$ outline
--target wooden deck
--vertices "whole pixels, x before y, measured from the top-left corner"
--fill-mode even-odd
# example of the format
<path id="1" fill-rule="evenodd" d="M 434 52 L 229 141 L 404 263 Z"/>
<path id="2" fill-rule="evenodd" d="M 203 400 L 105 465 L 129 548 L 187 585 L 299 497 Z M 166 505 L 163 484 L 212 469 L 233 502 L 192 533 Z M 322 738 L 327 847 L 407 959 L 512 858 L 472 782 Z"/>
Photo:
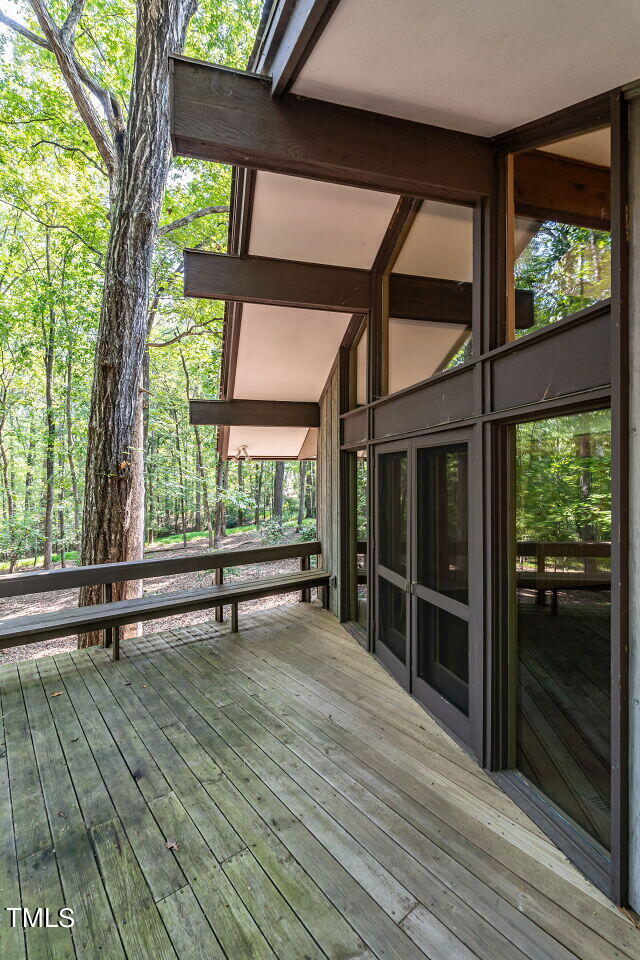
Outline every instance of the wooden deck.
<path id="1" fill-rule="evenodd" d="M 0 668 L 5 745 L 0 770 L 0 885 L 2 906 L 48 906 L 53 916 L 63 904 L 75 910 L 75 928 L 11 930 L 8 912 L 0 916 L 0 956 L 5 960 L 77 957 L 140 960 L 303 960 L 307 958 L 405 960 L 616 960 L 640 957 L 640 931 L 571 867 L 552 844 L 324 610 L 300 604 L 242 617 L 238 636 L 219 623 L 177 630 L 123 644 L 123 660 L 114 665 L 100 648 Z"/>

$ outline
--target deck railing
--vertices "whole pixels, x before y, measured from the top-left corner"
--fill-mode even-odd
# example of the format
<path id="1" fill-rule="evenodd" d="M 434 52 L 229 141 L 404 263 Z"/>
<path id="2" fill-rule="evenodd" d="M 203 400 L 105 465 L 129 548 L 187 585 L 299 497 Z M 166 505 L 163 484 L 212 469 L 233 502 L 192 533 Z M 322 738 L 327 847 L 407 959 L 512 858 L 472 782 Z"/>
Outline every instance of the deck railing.
<path id="1" fill-rule="evenodd" d="M 239 550 L 218 551 L 198 555 L 103 564 L 0 576 L 0 599 L 88 586 L 101 586 L 103 604 L 117 604 L 99 616 L 107 623 L 96 624 L 95 617 L 105 607 L 86 606 L 86 623 L 84 616 L 74 616 L 74 632 L 86 632 L 104 628 L 106 647 L 119 638 L 119 624 L 160 617 L 172 609 L 185 611 L 210 606 L 216 610 L 216 619 L 222 621 L 223 603 L 209 602 L 212 597 L 201 597 L 202 589 L 185 590 L 179 593 L 150 595 L 141 600 L 114 601 L 114 584 L 133 580 L 146 580 L 170 575 L 201 571 L 214 571 L 215 585 L 222 586 L 225 569 L 282 560 L 299 558 L 301 571 L 311 571 L 311 557 L 321 555 L 321 544 L 318 540 Z M 0 621 L 0 630 L 8 636 L 0 638 L 0 648 L 16 643 L 27 643 L 56 636 L 65 636 L 64 623 L 68 622 L 70 610 L 66 610 Z M 310 602 L 312 589 L 304 582 L 318 578 L 277 574 L 275 579 L 252 581 L 257 589 L 247 592 L 247 581 L 238 582 L 238 596 L 232 596 L 235 586 L 224 591 L 225 602 L 231 606 L 233 628 L 237 630 L 238 600 L 287 592 L 287 579 L 292 581 L 291 592 L 300 588 L 302 601 Z M 34 637 L 28 635 L 33 623 Z M 116 609 L 119 615 L 114 619 Z"/>
<path id="2" fill-rule="evenodd" d="M 322 554 L 320 541 L 310 541 L 240 550 L 221 551 L 182 557 L 150 559 L 74 567 L 62 569 L 44 570 L 18 574 L 8 574 L 0 577 L 0 599 L 64 589 L 71 589 L 95 585 L 111 586 L 116 583 L 134 580 L 143 580 L 175 574 L 208 570 L 223 572 L 225 568 L 296 558 L 301 558 L 301 569 L 309 569 L 310 557 Z"/>

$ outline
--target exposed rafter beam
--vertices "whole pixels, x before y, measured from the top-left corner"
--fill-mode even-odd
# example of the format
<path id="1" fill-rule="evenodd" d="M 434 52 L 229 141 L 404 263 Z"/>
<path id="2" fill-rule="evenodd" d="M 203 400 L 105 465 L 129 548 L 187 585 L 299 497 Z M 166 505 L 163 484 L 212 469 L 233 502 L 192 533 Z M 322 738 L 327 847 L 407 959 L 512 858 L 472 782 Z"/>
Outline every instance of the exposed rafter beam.
<path id="1" fill-rule="evenodd" d="M 184 270 L 185 296 L 356 313 L 365 313 L 370 309 L 371 289 L 371 274 L 365 270 L 258 257 L 243 258 L 186 249 Z M 472 306 L 472 284 L 392 273 L 389 284 L 389 315 L 401 319 L 421 319 L 470 325 Z M 533 324 L 533 299 L 530 291 L 522 290 L 516 292 L 516 324 L 518 329 L 525 329 Z"/>
<path id="2" fill-rule="evenodd" d="M 260 257 L 244 258 L 192 250 L 184 250 L 184 291 L 186 296 L 259 303 L 354 313 L 368 311 L 370 302 L 370 273 L 364 270 Z"/>
<path id="3" fill-rule="evenodd" d="M 339 4 L 339 0 L 293 0 L 288 4 L 280 4 L 281 15 L 274 23 L 273 30 L 279 34 L 277 44 L 269 45 L 275 47 L 273 55 L 267 57 L 264 63 L 260 62 L 257 72 L 268 73 L 272 78 L 272 97 L 279 97 L 288 92 L 303 67 L 331 16 Z"/>
<path id="4" fill-rule="evenodd" d="M 514 156 L 514 190 L 516 215 L 528 217 L 538 221 L 551 220 L 603 230 L 610 230 L 611 210 L 610 197 L 611 177 L 609 168 L 583 162 L 541 151 L 530 151 Z"/>
<path id="5" fill-rule="evenodd" d="M 317 427 L 321 424 L 319 403 L 306 402 L 270 401 L 235 399 L 233 400 L 189 400 L 190 423 L 198 425 L 240 426 L 305 427 Z"/>
<path id="6" fill-rule="evenodd" d="M 472 313 L 472 283 L 455 281 L 437 278 L 430 278 L 391 273 L 389 280 L 389 316 L 400 319 L 431 320 L 470 326 Z M 521 289 L 515 291 L 516 305 L 516 329 L 527 329 L 534 324 L 534 314 L 533 291 Z"/>
<path id="7" fill-rule="evenodd" d="M 171 108 L 172 142 L 177 154 L 264 170 L 409 195 L 470 200 L 491 194 L 494 169 L 494 151 L 487 139 L 450 130 L 288 94 L 275 101 L 270 79 L 173 56 L 171 60 L 172 85 Z"/>

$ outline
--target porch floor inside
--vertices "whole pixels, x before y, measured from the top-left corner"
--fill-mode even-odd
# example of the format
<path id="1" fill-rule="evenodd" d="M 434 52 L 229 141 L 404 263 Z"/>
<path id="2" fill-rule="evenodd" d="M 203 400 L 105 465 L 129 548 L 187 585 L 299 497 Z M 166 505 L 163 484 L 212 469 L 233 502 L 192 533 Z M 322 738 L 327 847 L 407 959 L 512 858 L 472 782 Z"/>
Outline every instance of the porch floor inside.
<path id="1" fill-rule="evenodd" d="M 314 605 L 299 604 L 240 614 L 240 633 L 231 635 L 227 623 L 187 627 L 124 642 L 119 664 L 99 647 L 0 668 L 4 748 L 0 768 L 0 886 L 2 906 L 48 907 L 51 924 L 62 906 L 74 909 L 74 928 L 11 928 L 8 912 L 0 917 L 0 956 L 12 960 L 37 957 L 148 960 L 285 960 L 371 958 L 382 960 L 610 960 L 640 957 L 640 931 L 581 875 L 521 811 L 355 641 L 329 613 Z"/>

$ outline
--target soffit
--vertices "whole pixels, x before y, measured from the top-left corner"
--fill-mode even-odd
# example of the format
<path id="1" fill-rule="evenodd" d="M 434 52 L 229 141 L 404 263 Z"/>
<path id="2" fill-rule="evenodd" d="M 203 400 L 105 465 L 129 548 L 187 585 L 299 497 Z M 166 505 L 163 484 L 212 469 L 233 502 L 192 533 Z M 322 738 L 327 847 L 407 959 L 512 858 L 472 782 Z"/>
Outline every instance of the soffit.
<path id="1" fill-rule="evenodd" d="M 398 273 L 468 282 L 473 280 L 473 212 L 470 207 L 427 200 L 422 206 L 411 228 L 393 268 L 393 273 Z"/>
<path id="2" fill-rule="evenodd" d="M 638 52 L 640 45 L 640 4 L 635 0 L 581 0 L 579 4 L 554 0 L 429 0 L 399 0 L 376 4 L 373 16 L 371 0 L 341 0 L 295 83 L 294 93 L 486 136 L 495 135 L 636 79 L 640 71 Z"/>
<path id="3" fill-rule="evenodd" d="M 253 304 L 245 304 L 243 308 L 233 397 L 244 399 L 318 402 L 345 332 L 351 318 L 350 314 Z"/>
<path id="4" fill-rule="evenodd" d="M 607 167 L 611 166 L 611 129 L 607 127 L 599 130 L 593 131 L 550 144 L 539 148 L 543 151 L 585 162 Z"/>
<path id="5" fill-rule="evenodd" d="M 460 347 L 468 332 L 458 325 L 440 323 L 428 321 L 410 321 L 391 318 L 389 322 L 389 394 L 427 379 L 440 369 L 444 360 L 456 349 Z"/>
<path id="6" fill-rule="evenodd" d="M 259 171 L 256 177 L 249 246 L 249 254 L 366 269 L 371 267 L 398 200 L 398 196 L 335 184 Z"/>
<path id="7" fill-rule="evenodd" d="M 232 458 L 238 455 L 247 456 L 253 459 L 297 459 L 309 432 L 307 428 L 257 427 L 246 426 L 238 427 L 230 427 L 229 433 L 228 454 Z M 314 451 L 310 456 L 316 456 Z"/>

